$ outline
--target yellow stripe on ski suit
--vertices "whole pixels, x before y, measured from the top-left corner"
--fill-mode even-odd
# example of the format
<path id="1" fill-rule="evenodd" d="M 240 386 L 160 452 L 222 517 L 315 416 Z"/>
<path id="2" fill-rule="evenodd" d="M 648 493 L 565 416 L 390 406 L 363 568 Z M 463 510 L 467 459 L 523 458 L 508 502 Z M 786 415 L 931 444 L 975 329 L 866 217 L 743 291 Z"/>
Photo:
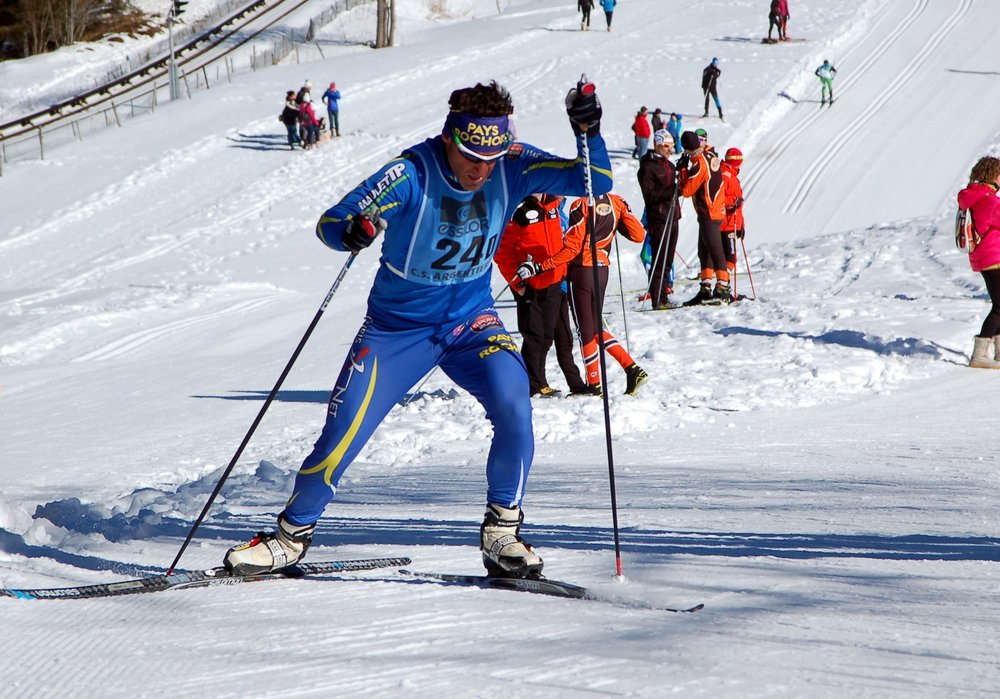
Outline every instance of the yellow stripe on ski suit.
<path id="1" fill-rule="evenodd" d="M 538 169 L 550 168 L 561 169 L 571 169 L 577 167 L 584 160 L 579 157 L 572 161 L 544 161 L 533 164 L 523 171 L 526 173 Z M 595 165 L 591 164 L 591 170 L 607 177 L 613 180 L 613 174 L 611 170 L 598 167 Z"/>
<path id="2" fill-rule="evenodd" d="M 347 449 L 359 430 L 371 401 L 377 377 L 377 357 L 373 362 L 370 380 L 363 401 L 348 430 L 336 448 L 318 465 L 308 469 L 302 469 L 301 474 L 312 474 L 325 470 L 324 481 L 330 487 L 333 474 Z"/>

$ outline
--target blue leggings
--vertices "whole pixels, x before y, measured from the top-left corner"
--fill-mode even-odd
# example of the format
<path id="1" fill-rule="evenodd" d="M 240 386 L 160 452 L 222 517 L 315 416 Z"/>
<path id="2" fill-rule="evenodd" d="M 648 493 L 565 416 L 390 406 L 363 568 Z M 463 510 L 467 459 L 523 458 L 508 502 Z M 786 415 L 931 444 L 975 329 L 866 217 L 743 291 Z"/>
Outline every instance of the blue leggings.
<path id="1" fill-rule="evenodd" d="M 330 398 L 325 426 L 311 454 L 304 461 L 297 476 L 292 496 L 286 505 L 284 516 L 294 526 L 317 522 L 327 504 L 333 499 L 339 480 L 393 406 L 434 366 L 440 366 L 447 376 L 478 399 L 493 426 L 494 434 L 486 465 L 487 502 L 513 508 L 520 505 L 533 457 L 533 439 L 527 371 L 516 346 L 493 309 L 484 309 L 470 315 L 464 322 L 456 326 L 398 331 L 381 328 L 369 318 L 363 324 L 349 352 Z"/>

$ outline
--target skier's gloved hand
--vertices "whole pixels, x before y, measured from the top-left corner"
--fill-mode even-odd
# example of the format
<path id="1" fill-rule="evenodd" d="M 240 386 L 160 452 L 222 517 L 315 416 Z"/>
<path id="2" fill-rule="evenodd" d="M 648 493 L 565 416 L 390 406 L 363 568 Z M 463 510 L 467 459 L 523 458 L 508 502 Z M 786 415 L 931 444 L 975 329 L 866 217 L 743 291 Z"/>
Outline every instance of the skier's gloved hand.
<path id="1" fill-rule="evenodd" d="M 739 209 L 743 206 L 744 201 L 742 197 L 737 197 L 735 201 L 734 200 L 734 205 L 733 207 L 734 211 Z"/>
<path id="2" fill-rule="evenodd" d="M 532 260 L 531 256 L 529 255 L 526 261 L 519 265 L 516 270 L 516 274 L 521 281 L 525 281 L 536 275 L 541 273 L 543 271 L 541 265 Z"/>
<path id="3" fill-rule="evenodd" d="M 686 170 L 689 165 L 689 159 L 688 155 L 684 152 L 678 159 L 676 163 L 676 169 L 681 170 Z"/>
<path id="4" fill-rule="evenodd" d="M 745 235 L 745 229 L 740 229 L 736 231 L 736 238 L 742 240 L 744 239 Z"/>
<path id="5" fill-rule="evenodd" d="M 596 88 L 594 84 L 587 81 L 585 76 L 581 76 L 581 79 L 574 88 L 569 91 L 565 99 L 567 113 L 574 131 L 578 135 L 583 132 L 594 134 L 599 132 L 600 122 L 603 112 L 600 102 L 596 94 Z"/>
<path id="6" fill-rule="evenodd" d="M 372 208 L 353 218 L 352 222 L 342 234 L 341 242 L 349 251 L 355 254 L 370 246 L 380 232 L 384 231 L 387 225 L 386 221 L 379 216 L 377 208 Z"/>

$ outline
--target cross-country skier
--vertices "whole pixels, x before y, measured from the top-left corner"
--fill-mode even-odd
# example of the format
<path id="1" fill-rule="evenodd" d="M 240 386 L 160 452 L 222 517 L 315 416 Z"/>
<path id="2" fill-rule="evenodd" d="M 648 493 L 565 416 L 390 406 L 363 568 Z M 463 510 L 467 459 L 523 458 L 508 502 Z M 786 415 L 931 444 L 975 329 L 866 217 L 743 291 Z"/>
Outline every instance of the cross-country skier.
<path id="1" fill-rule="evenodd" d="M 981 239 L 968 256 L 972 270 L 982 273 L 992 306 L 982 325 L 980 332 L 974 339 L 974 348 L 969 366 L 976 368 L 1000 369 L 1000 199 L 997 194 L 1000 189 L 1000 159 L 992 156 L 984 156 L 971 169 L 969 185 L 958 193 L 958 207 L 970 210 L 975 230 Z"/>
<path id="2" fill-rule="evenodd" d="M 593 192 L 604 193 L 611 189 L 611 165 L 599 127 L 602 110 L 592 84 L 579 83 L 565 98 L 578 154 L 567 160 L 513 140 L 508 116 L 514 111 L 509 94 L 495 82 L 454 91 L 449 98 L 450 109 L 440 134 L 411 147 L 382 167 L 321 216 L 315 232 L 332 249 L 359 254 L 384 230 L 379 267 L 369 295 L 367 315 L 351 347 L 332 392 L 323 432 L 297 474 L 292 495 L 278 519 L 278 529 L 227 551 L 224 565 L 239 575 L 274 570 L 294 564 L 305 555 L 318 520 L 333 497 L 341 477 L 389 411 L 419 379 L 436 366 L 481 403 L 494 431 L 486 466 L 486 512 L 479 532 L 483 561 L 489 573 L 521 577 L 539 574 L 544 562 L 518 535 L 524 512 L 520 509 L 533 456 L 531 409 L 525 364 L 494 308 L 490 284 L 493 255 L 502 232 L 518 203 L 534 191 L 584 196 L 588 174 L 583 148 L 589 147 Z"/>
<path id="3" fill-rule="evenodd" d="M 719 62 L 719 58 L 713 58 L 710 64 L 703 70 L 702 89 L 705 97 L 703 118 L 708 117 L 710 96 L 713 99 L 718 111 L 719 118 L 723 120 L 723 115 L 720 101 L 717 92 L 717 83 L 722 71 L 718 66 Z"/>
<path id="4" fill-rule="evenodd" d="M 833 80 L 837 72 L 835 68 L 830 64 L 828 60 L 824 60 L 822 65 L 818 67 L 814 73 L 821 81 L 821 106 L 826 103 L 826 97 L 827 89 L 829 92 L 829 101 L 831 106 L 834 100 L 833 91 Z"/>

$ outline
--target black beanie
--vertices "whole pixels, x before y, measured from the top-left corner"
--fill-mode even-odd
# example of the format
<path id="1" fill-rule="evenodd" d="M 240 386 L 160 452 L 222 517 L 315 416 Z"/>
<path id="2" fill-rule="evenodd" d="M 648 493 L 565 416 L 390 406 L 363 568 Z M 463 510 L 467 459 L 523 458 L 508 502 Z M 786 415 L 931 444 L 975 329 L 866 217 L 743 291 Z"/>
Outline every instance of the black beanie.
<path id="1" fill-rule="evenodd" d="M 684 150 L 697 150 L 701 144 L 697 134 L 691 131 L 684 131 L 681 136 L 681 145 Z"/>

